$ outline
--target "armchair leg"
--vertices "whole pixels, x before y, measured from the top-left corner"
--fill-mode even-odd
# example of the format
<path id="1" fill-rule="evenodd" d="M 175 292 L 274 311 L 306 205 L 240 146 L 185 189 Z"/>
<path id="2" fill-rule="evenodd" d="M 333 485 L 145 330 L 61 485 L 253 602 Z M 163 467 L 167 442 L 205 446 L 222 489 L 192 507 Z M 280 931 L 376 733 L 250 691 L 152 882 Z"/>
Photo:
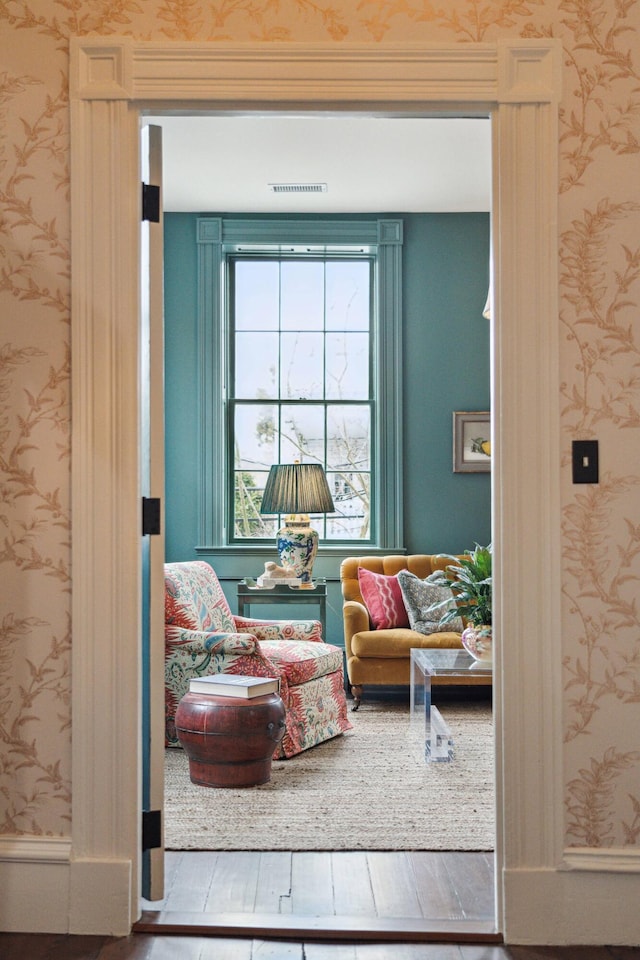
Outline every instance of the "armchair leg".
<path id="1" fill-rule="evenodd" d="M 360 705 L 362 697 L 363 691 L 363 687 L 356 685 L 351 685 L 351 691 L 354 702 L 352 708 L 352 712 L 357 711 Z"/>

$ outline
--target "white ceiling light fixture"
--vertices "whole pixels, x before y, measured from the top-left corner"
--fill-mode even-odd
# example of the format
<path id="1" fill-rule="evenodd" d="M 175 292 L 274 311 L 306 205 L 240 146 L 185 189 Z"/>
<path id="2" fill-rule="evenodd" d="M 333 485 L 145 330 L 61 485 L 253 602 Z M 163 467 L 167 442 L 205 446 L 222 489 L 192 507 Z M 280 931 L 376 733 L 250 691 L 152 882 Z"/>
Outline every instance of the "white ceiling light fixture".
<path id="1" fill-rule="evenodd" d="M 277 194 L 312 194 L 327 193 L 328 187 L 326 183 L 294 182 L 292 183 L 271 183 L 268 185 L 271 192 Z"/>

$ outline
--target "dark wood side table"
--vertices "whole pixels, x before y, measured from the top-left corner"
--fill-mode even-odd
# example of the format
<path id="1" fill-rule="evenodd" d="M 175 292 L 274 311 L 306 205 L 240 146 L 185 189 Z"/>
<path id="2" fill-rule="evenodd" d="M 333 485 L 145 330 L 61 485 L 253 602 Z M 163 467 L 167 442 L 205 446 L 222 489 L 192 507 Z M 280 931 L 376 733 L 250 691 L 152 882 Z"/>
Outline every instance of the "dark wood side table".
<path id="1" fill-rule="evenodd" d="M 277 585 L 271 588 L 263 588 L 258 586 L 254 580 L 246 579 L 237 584 L 238 616 L 251 616 L 250 609 L 254 604 L 278 605 L 285 604 L 315 604 L 319 609 L 319 619 L 322 625 L 322 637 L 326 642 L 326 601 L 327 589 L 325 579 L 313 581 L 313 587 L 293 587 L 286 585 Z"/>
<path id="2" fill-rule="evenodd" d="M 210 787 L 244 787 L 262 784 L 270 780 L 273 755 L 285 732 L 285 708 L 280 695 L 273 693 L 248 699 L 188 692 L 181 700 L 176 711 L 176 732 L 189 760 L 190 779 L 194 784 Z"/>

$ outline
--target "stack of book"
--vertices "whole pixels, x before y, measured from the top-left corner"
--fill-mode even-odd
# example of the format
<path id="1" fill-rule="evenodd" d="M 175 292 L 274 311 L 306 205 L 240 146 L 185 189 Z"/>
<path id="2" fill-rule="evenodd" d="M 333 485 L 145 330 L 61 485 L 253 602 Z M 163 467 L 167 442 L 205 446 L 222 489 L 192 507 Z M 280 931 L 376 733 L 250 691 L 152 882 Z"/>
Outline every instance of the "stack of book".
<path id="1" fill-rule="evenodd" d="M 214 674 L 190 680 L 190 692 L 195 693 L 248 699 L 273 693 L 279 693 L 280 687 L 280 678 L 270 678 L 228 674 Z"/>

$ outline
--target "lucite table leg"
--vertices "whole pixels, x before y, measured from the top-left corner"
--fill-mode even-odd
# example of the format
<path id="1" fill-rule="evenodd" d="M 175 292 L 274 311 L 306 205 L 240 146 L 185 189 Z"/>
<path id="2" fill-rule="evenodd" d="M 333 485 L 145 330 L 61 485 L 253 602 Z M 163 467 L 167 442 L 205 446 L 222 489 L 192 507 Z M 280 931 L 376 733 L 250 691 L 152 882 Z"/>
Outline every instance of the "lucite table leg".
<path id="1" fill-rule="evenodd" d="M 411 651 L 410 670 L 410 721 L 424 720 L 424 757 L 426 762 L 448 762 L 454 758 L 453 739 L 450 731 L 439 711 L 432 703 L 432 685 L 431 674 L 425 663 L 420 661 L 418 652 Z"/>

